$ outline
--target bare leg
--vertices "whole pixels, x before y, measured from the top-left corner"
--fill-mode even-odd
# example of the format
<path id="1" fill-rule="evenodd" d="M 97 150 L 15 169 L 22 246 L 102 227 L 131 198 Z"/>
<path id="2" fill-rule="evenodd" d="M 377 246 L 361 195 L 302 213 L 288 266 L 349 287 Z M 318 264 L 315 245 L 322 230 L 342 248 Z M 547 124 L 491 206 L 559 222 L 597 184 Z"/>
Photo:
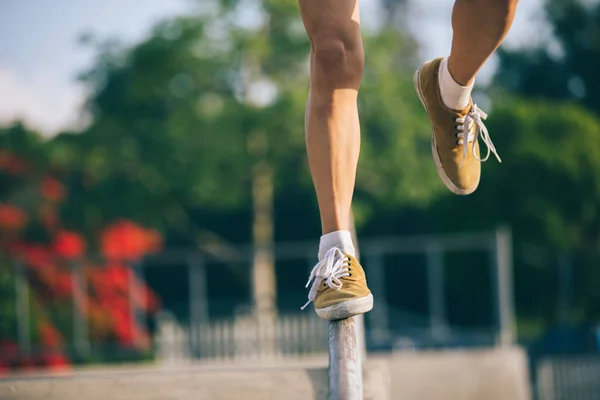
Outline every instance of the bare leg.
<path id="1" fill-rule="evenodd" d="M 356 101 L 364 64 L 363 46 L 360 33 L 358 0 L 299 0 L 300 10 L 311 45 L 310 72 L 311 76 L 309 97 L 306 112 L 306 142 L 309 165 L 318 200 L 323 234 L 348 229 L 350 212 L 360 148 L 360 132 L 357 105 Z"/>
<path id="2" fill-rule="evenodd" d="M 463 86 L 471 85 L 476 74 L 485 62 L 494 52 L 508 33 L 514 18 L 518 0 L 456 0 L 452 15 L 452 24 L 454 33 L 451 52 L 448 62 L 448 69 L 456 82 Z"/>

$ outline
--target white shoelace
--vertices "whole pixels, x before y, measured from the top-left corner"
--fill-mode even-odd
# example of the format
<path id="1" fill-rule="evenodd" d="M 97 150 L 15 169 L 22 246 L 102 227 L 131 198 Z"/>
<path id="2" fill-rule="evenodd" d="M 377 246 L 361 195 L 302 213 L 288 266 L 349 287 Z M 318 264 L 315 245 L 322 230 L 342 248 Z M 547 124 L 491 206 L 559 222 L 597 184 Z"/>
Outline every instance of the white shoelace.
<path id="1" fill-rule="evenodd" d="M 335 290 L 340 290 L 342 287 L 342 283 L 339 278 L 350 276 L 349 268 L 344 268 L 350 266 L 346 263 L 348 259 L 339 248 L 334 247 L 326 253 L 322 260 L 319 261 L 312 270 L 307 283 L 305 287 L 308 287 L 313 280 L 313 283 L 310 289 L 308 297 L 308 302 L 300 309 L 304 310 L 316 297 L 320 285 L 324 282 L 331 288 Z"/>
<path id="2" fill-rule="evenodd" d="M 472 151 L 475 158 L 481 162 L 486 162 L 492 152 L 500 163 L 501 162 L 500 158 L 493 143 L 486 127 L 483 122 L 487 117 L 487 114 L 478 108 L 475 103 L 468 114 L 455 120 L 458 125 L 458 130 L 461 131 L 457 134 L 458 144 L 463 146 L 463 159 L 461 162 L 461 166 L 466 158 L 468 149 L 468 143 L 473 141 Z M 487 153 L 485 157 L 481 158 L 476 154 L 475 145 L 479 136 L 487 148 Z M 465 142 L 465 127 L 468 127 L 467 139 Z"/>

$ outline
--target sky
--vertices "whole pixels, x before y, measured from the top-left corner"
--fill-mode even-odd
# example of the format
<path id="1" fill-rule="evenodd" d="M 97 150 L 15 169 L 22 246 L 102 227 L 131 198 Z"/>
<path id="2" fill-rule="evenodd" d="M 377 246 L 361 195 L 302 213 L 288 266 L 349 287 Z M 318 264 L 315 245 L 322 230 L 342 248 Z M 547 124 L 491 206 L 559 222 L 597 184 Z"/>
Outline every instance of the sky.
<path id="1" fill-rule="evenodd" d="M 85 95 L 84 87 L 76 81 L 77 74 L 90 66 L 93 59 L 93 52 L 78 43 L 78 38 L 84 33 L 89 32 L 101 38 L 116 37 L 126 43 L 134 43 L 144 38 L 158 21 L 185 12 L 190 9 L 193 0 L 0 0 L 0 126 L 19 118 L 25 120 L 27 124 L 49 135 L 63 129 L 77 126 L 82 120 L 80 111 Z M 450 17 L 452 0 L 414 0 L 409 14 L 410 28 L 421 42 L 423 60 L 447 54 L 451 38 Z M 541 23 L 537 20 L 542 0 L 529 0 L 521 3 L 513 29 L 507 39 L 507 45 L 514 47 L 529 43 L 539 36 Z M 375 25 L 379 16 L 375 0 L 361 0 L 361 16 L 366 27 Z M 477 79 L 485 83 L 492 76 L 495 64 L 492 59 Z"/>

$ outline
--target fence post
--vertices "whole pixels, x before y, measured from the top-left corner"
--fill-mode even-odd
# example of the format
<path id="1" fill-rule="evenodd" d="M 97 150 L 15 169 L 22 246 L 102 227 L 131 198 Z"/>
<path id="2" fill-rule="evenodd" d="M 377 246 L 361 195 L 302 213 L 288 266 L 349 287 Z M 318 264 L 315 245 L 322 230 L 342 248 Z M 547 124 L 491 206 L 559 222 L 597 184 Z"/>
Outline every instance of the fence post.
<path id="1" fill-rule="evenodd" d="M 441 344 L 446 338 L 447 330 L 447 326 L 445 308 L 444 272 L 443 265 L 442 250 L 438 244 L 434 243 L 429 245 L 426 254 L 426 261 L 428 281 L 428 290 L 430 317 L 430 327 L 432 336 L 436 346 Z"/>
<path id="2" fill-rule="evenodd" d="M 201 345 L 200 338 L 200 326 L 206 325 L 208 321 L 208 311 L 206 269 L 206 266 L 203 258 L 197 255 L 187 260 L 189 290 L 190 322 L 189 327 L 191 351 L 196 358 L 200 358 L 204 355 L 203 353 L 206 349 Z"/>
<path id="3" fill-rule="evenodd" d="M 80 356 L 88 356 L 90 352 L 90 347 L 88 331 L 88 322 L 87 317 L 88 313 L 87 296 L 86 297 L 87 290 L 84 278 L 83 277 L 83 266 L 79 260 L 70 264 L 72 274 L 73 296 L 73 327 L 75 347 Z"/>
<path id="4" fill-rule="evenodd" d="M 363 400 L 363 395 L 362 374 L 361 349 L 356 321 L 356 317 L 329 322 L 329 400 Z"/>
<path id="5" fill-rule="evenodd" d="M 383 256 L 381 249 L 377 247 L 368 247 L 365 252 L 367 257 L 369 286 L 372 291 L 377 298 L 377 306 L 370 312 L 368 316 L 370 323 L 370 333 L 369 338 L 375 343 L 379 345 L 389 343 L 390 339 L 388 308 L 386 299 L 385 276 L 385 268 Z"/>
<path id="6" fill-rule="evenodd" d="M 28 355 L 31 353 L 31 341 L 29 308 L 29 288 L 25 269 L 21 261 L 15 261 L 14 265 L 15 269 L 15 280 L 16 308 L 18 341 L 19 350 Z"/>
<path id="7" fill-rule="evenodd" d="M 514 306 L 513 302 L 512 247 L 512 237 L 510 228 L 506 227 L 501 227 L 496 230 L 495 238 L 496 252 L 495 250 L 496 262 L 496 279 L 497 307 L 498 324 L 500 332 L 500 346 L 513 346 L 515 339 Z"/>
<path id="8" fill-rule="evenodd" d="M 138 302 L 145 302 L 145 293 L 140 290 L 145 284 L 145 280 L 143 275 L 143 271 L 140 265 L 136 262 L 130 262 L 128 266 L 128 293 L 130 312 L 131 316 L 130 323 L 130 328 L 132 331 L 132 345 L 140 345 L 141 338 L 137 328 L 145 330 L 147 327 L 144 315 L 139 307 Z"/>

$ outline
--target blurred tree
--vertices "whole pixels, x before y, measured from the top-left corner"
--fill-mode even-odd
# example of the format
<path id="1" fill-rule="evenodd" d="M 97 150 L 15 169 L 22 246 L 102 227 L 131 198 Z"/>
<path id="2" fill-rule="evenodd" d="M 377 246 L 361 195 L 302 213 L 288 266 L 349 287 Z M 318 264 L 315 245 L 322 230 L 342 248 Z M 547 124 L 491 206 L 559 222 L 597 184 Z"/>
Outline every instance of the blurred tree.
<path id="1" fill-rule="evenodd" d="M 96 198 L 96 207 L 104 213 L 132 215 L 146 219 L 153 214 L 148 210 L 164 210 L 153 215 L 153 224 L 181 232 L 194 242 L 208 241 L 206 236 L 194 237 L 203 230 L 190 214 L 191 210 L 208 207 L 214 211 L 228 210 L 248 203 L 251 174 L 247 173 L 254 161 L 247 151 L 246 139 L 259 126 L 270 138 L 267 156 L 275 160 L 294 154 L 300 159 L 299 149 L 302 145 L 301 126 L 288 123 L 286 116 L 300 116 L 302 105 L 301 98 L 281 84 L 275 99 L 255 98 L 259 84 L 276 91 L 273 80 L 278 79 L 290 85 L 294 80 L 299 58 L 304 59 L 304 52 L 296 52 L 294 64 L 294 50 L 303 39 L 295 37 L 293 32 L 277 32 L 290 25 L 272 9 L 273 27 L 242 28 L 232 22 L 235 10 L 223 9 L 216 15 L 190 17 L 167 22 L 158 27 L 150 38 L 131 49 L 103 49 L 95 68 L 84 77 L 94 92 L 89 100 L 94 123 L 82 136 L 80 158 L 83 169 L 91 184 L 84 195 Z M 286 48 L 285 52 L 275 52 L 276 47 Z M 86 216 L 84 210 L 72 210 Z"/>
<path id="2" fill-rule="evenodd" d="M 600 80 L 596 78 L 600 67 L 600 5 L 599 1 L 569 0 L 546 0 L 546 16 L 554 35 L 546 38 L 538 48 L 527 48 L 514 51 L 500 50 L 500 70 L 496 80 L 497 85 L 507 90 L 528 96 L 558 99 L 567 99 L 579 102 L 600 114 L 600 98 L 596 95 L 600 90 Z"/>

